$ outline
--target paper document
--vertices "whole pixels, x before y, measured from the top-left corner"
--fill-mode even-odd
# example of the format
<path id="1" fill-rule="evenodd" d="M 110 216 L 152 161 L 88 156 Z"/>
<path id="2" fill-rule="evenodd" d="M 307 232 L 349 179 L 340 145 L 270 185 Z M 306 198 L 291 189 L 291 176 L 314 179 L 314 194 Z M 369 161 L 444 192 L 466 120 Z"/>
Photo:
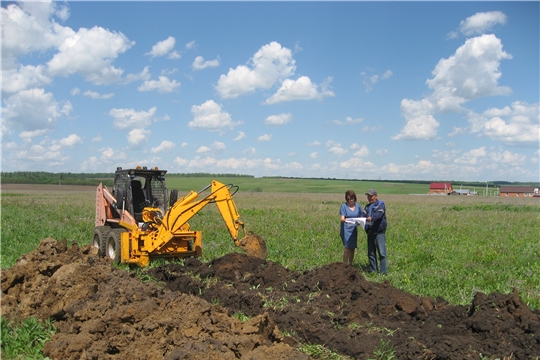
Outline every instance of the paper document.
<path id="1" fill-rule="evenodd" d="M 361 218 L 346 218 L 345 222 L 347 223 L 354 224 L 361 226 L 364 230 L 365 228 L 366 222 L 366 218 L 359 217 Z"/>

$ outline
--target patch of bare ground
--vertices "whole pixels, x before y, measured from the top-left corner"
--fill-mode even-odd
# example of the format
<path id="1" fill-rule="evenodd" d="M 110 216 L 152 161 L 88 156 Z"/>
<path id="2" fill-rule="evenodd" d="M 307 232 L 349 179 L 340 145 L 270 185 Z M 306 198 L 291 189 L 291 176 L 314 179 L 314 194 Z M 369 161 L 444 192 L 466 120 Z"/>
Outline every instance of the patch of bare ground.
<path id="1" fill-rule="evenodd" d="M 374 351 L 391 350 L 396 359 L 478 359 L 482 357 L 522 359 L 533 359 L 540 356 L 540 310 L 533 311 L 515 294 L 477 294 L 470 306 L 452 306 L 442 299 L 414 296 L 391 286 L 389 282 L 375 283 L 367 281 L 356 268 L 334 263 L 309 271 L 292 272 L 275 263 L 237 253 L 229 254 L 205 264 L 196 259 L 188 259 L 182 264 L 169 264 L 143 271 L 145 279 L 149 275 L 159 281 L 144 282 L 135 273 L 118 269 L 89 246 L 80 248 L 75 244 L 69 246 L 65 240 L 44 239 L 36 250 L 21 257 L 16 265 L 2 274 L 2 315 L 9 318 L 35 316 L 41 319 L 52 318 L 60 330 L 44 348 L 44 354 L 54 359 L 302 359 L 309 357 L 295 349 L 298 344 L 319 344 L 345 357 L 364 359 L 373 357 Z M 246 315 L 248 319 L 243 322 L 238 319 L 238 314 Z"/>

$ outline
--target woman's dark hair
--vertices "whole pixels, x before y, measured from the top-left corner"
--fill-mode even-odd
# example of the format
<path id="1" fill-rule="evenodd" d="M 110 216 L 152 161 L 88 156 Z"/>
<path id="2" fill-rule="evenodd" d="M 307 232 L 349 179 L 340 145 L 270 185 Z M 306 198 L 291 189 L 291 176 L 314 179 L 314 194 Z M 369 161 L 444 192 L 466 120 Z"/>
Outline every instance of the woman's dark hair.
<path id="1" fill-rule="evenodd" d="M 355 192 L 352 190 L 348 190 L 347 192 L 346 190 L 345 196 L 345 200 L 347 201 L 352 198 L 354 198 L 356 202 L 357 198 Z"/>

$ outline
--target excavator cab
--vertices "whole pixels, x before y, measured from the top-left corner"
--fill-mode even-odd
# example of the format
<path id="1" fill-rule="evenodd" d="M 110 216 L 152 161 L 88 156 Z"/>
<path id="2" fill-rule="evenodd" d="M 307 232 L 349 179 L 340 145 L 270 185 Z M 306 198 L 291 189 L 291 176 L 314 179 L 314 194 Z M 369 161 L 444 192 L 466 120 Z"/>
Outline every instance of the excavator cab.
<path id="1" fill-rule="evenodd" d="M 138 223 L 143 221 L 142 214 L 145 207 L 158 208 L 164 214 L 167 210 L 169 206 L 169 196 L 165 180 L 166 170 L 160 170 L 156 168 L 147 169 L 147 167 L 139 167 L 132 169 L 128 169 L 116 168 L 114 183 L 112 193 L 116 200 L 118 209 L 128 211 Z M 173 190 L 172 195 L 176 194 Z"/>

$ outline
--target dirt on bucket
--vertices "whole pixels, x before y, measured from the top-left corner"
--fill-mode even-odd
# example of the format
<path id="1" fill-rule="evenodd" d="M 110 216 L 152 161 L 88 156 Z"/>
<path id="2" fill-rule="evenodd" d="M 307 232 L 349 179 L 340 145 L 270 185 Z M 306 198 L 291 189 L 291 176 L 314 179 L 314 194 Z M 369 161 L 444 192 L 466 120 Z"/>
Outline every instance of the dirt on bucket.
<path id="1" fill-rule="evenodd" d="M 2 315 L 9 319 L 33 316 L 43 319 L 52 318 L 59 330 L 44 347 L 44 356 L 57 359 L 308 359 L 308 355 L 298 350 L 299 345 L 319 345 L 345 358 L 366 359 L 385 352 L 397 359 L 534 359 L 540 356 L 540 311 L 530 309 L 515 292 L 510 294 L 477 294 L 469 306 L 452 306 L 441 298 L 421 297 L 406 293 L 392 286 L 389 282 L 377 283 L 367 281 L 358 269 L 336 262 L 316 269 L 300 272 L 291 271 L 273 262 L 241 253 L 231 253 L 207 263 L 192 259 L 148 269 L 129 272 L 119 269 L 108 260 L 97 256 L 96 250 L 89 245 L 79 248 L 76 244 L 68 245 L 66 240 L 44 239 L 37 249 L 21 257 L 15 266 L 2 272 Z"/>

